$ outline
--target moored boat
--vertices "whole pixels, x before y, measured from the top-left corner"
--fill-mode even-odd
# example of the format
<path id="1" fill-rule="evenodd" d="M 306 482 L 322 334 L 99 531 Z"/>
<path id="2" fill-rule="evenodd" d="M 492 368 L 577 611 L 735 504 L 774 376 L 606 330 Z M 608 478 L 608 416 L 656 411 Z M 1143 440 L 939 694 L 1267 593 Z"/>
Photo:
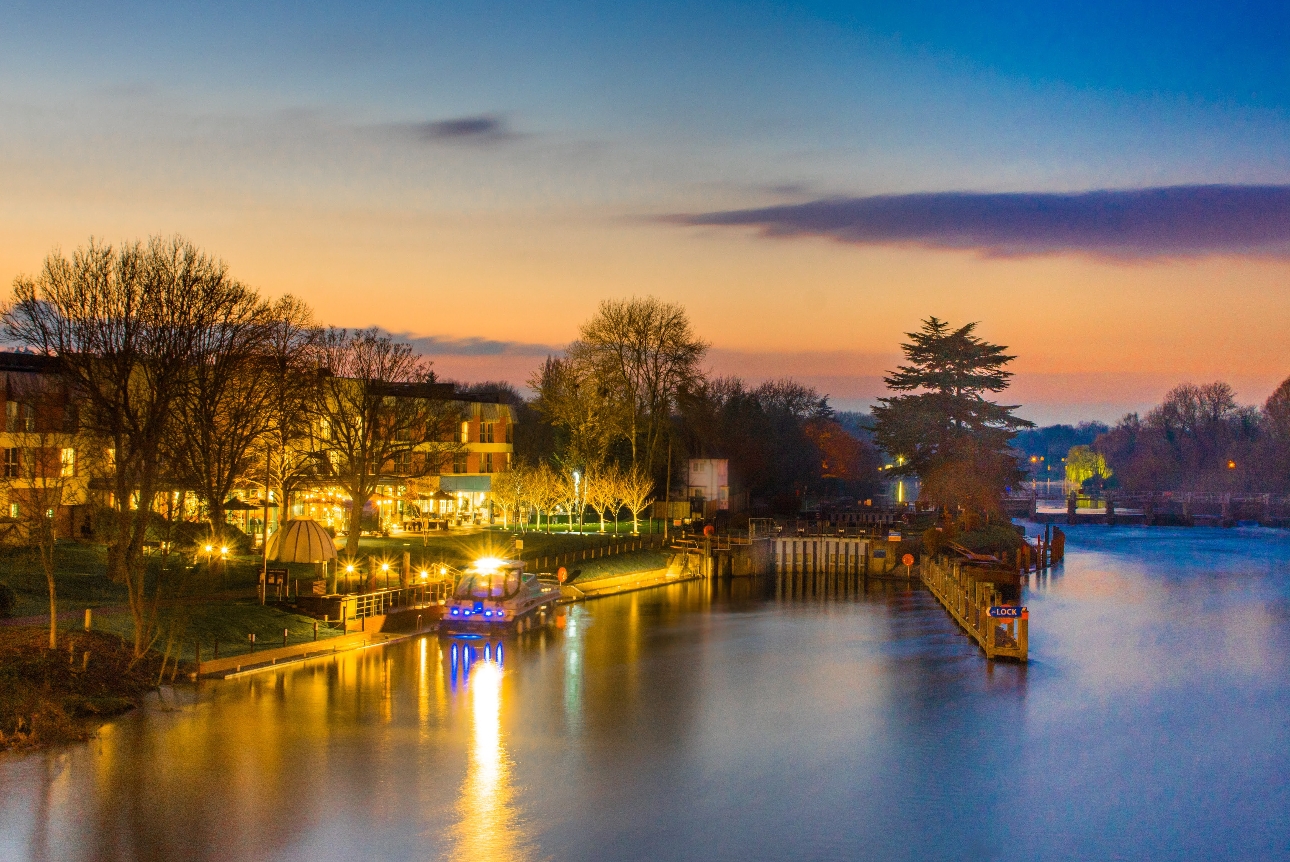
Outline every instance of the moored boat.
<path id="1" fill-rule="evenodd" d="M 560 596 L 559 587 L 541 583 L 535 574 L 524 572 L 522 561 L 484 558 L 477 561 L 465 571 L 453 594 L 444 607 L 440 630 L 448 633 L 475 632 L 523 631 L 533 627 L 547 624 L 553 619 L 556 603 Z"/>

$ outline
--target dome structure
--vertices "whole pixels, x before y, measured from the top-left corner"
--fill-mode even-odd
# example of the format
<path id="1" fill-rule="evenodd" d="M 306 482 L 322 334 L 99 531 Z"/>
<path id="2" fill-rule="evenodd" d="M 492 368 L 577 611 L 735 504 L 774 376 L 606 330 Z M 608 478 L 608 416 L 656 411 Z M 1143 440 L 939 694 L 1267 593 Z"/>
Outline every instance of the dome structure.
<path id="1" fill-rule="evenodd" d="M 336 559 L 337 553 L 331 536 L 322 525 L 312 519 L 304 518 L 287 521 L 270 537 L 267 556 L 272 561 L 292 563 L 314 563 L 330 561 Z"/>

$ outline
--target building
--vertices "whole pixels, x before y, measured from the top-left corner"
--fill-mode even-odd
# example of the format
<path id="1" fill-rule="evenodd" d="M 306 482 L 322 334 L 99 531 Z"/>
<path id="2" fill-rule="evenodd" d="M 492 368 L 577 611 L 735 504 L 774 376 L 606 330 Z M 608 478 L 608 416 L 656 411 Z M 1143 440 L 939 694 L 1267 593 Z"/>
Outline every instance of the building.
<path id="1" fill-rule="evenodd" d="M 495 515 L 492 503 L 492 475 L 509 470 L 513 459 L 516 416 L 511 406 L 489 398 L 458 392 L 453 384 L 435 383 L 401 385 L 392 389 L 396 397 L 425 398 L 444 401 L 459 417 L 447 442 L 455 447 L 432 464 L 410 456 L 405 463 L 388 465 L 389 477 L 379 485 L 366 516 L 371 528 L 386 532 L 411 532 L 462 525 L 491 523 Z M 349 502 L 342 489 L 321 482 L 292 496 L 291 517 L 311 517 L 338 530 L 346 528 Z M 428 443 L 420 449 L 431 450 L 437 447 Z"/>
<path id="2" fill-rule="evenodd" d="M 3 418 L 0 441 L 0 541 L 22 539 L 21 533 L 30 528 L 31 517 L 48 517 L 54 520 L 56 536 L 67 537 L 90 533 L 89 476 L 84 452 L 78 451 L 74 430 L 75 412 L 57 371 L 57 359 L 35 354 L 0 352 L 0 414 Z"/>
<path id="3" fill-rule="evenodd" d="M 695 513 L 702 512 L 703 518 L 711 518 L 719 511 L 730 511 L 729 463 L 728 459 L 706 459 L 689 459 L 687 465 L 687 493 Z"/>
<path id="4" fill-rule="evenodd" d="M 76 407 L 57 372 L 57 358 L 33 354 L 0 352 L 0 416 L 4 417 L 0 441 L 0 541 L 15 538 L 17 529 L 38 503 L 54 519 L 59 537 L 92 537 L 94 506 L 111 504 L 111 463 L 101 446 L 82 451 L 88 444 L 76 431 Z M 394 397 L 423 398 L 447 403 L 449 414 L 459 416 L 444 442 L 453 450 L 430 461 L 408 458 L 406 463 L 385 464 L 390 477 L 379 486 L 370 515 L 378 529 L 396 531 L 492 522 L 492 475 L 511 469 L 517 415 L 511 406 L 488 397 L 458 392 L 454 384 L 430 383 L 391 386 Z M 272 532 L 280 517 L 313 517 L 338 529 L 344 529 L 349 500 L 339 489 L 322 481 L 306 482 L 290 495 L 288 512 L 281 512 L 275 489 L 266 489 L 264 480 L 247 474 L 228 504 L 229 521 L 256 538 L 262 537 L 264 493 L 269 493 L 269 528 Z M 177 502 L 183 520 L 200 521 L 204 511 L 190 489 L 172 477 L 163 483 L 166 490 L 154 504 L 160 511 Z M 57 505 L 44 506 L 56 490 Z M 309 451 L 304 460 L 323 454 Z"/>

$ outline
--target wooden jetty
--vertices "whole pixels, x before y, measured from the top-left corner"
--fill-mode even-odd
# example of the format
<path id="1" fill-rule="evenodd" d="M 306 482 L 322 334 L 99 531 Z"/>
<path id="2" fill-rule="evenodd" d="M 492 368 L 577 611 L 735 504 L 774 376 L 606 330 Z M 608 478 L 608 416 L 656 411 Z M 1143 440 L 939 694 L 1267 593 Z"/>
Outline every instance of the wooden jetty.
<path id="1" fill-rule="evenodd" d="M 920 565 L 920 575 L 923 582 L 956 621 L 991 659 L 1000 658 L 1024 662 L 1028 660 L 1028 616 L 1024 614 L 1017 618 L 1001 619 L 990 616 L 990 608 L 1002 606 L 1002 599 L 997 588 L 998 581 L 1016 578 L 1014 572 L 945 557 L 924 557 Z"/>

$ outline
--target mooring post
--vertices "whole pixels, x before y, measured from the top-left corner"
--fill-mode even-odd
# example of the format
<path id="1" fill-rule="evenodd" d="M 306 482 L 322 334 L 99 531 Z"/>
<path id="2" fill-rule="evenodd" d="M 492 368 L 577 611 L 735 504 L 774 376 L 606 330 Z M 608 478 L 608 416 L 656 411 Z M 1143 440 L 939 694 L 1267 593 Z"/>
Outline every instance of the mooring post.
<path id="1" fill-rule="evenodd" d="M 84 614 L 84 631 L 90 631 L 92 626 L 92 611 L 90 608 L 86 608 Z"/>

